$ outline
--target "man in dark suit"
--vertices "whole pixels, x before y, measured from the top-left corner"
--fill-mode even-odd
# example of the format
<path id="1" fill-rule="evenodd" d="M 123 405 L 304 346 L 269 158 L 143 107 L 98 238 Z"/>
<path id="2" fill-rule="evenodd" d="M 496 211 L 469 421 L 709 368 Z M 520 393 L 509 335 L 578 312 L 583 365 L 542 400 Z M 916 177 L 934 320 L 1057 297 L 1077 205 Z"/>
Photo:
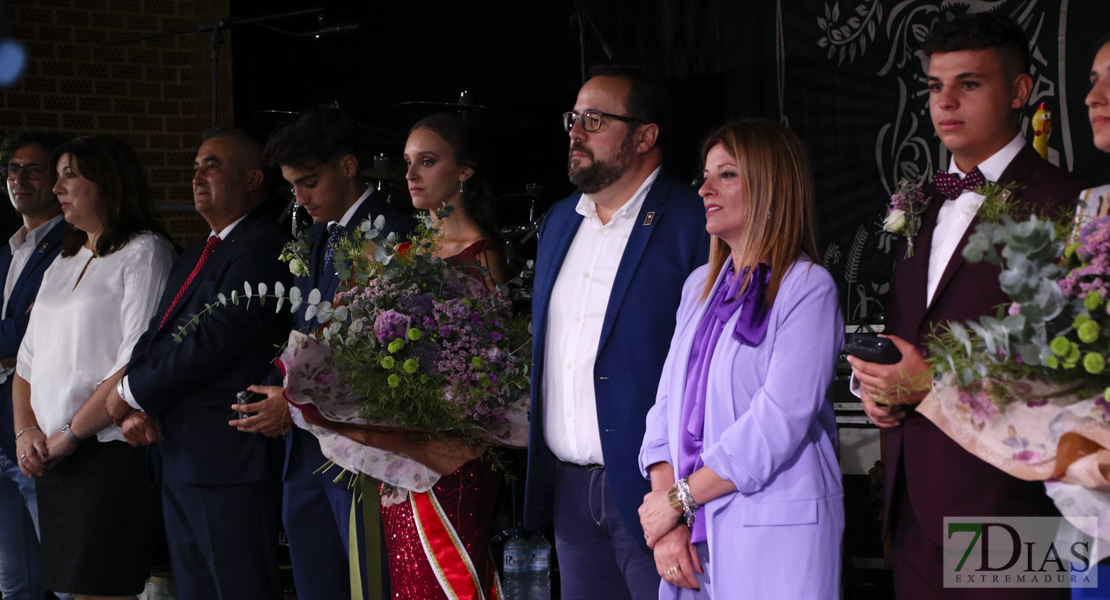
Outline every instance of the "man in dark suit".
<path id="1" fill-rule="evenodd" d="M 1048 516 L 1055 512 L 1040 482 L 1024 482 L 1008 475 L 967 452 L 912 408 L 927 395 L 931 382 L 922 352 L 934 328 L 994 314 L 1008 299 L 998 284 L 999 267 L 985 262 L 968 264 L 961 253 L 980 218 L 976 214 L 984 200 L 973 181 L 979 177 L 1002 184 L 1015 184 L 1014 200 L 1020 210 L 1057 218 L 1084 186 L 1034 153 L 1020 133 L 1020 110 L 1026 105 L 1033 85 L 1029 72 L 1028 42 L 1019 26 L 1008 18 L 975 13 L 938 26 L 926 43 L 931 118 L 939 136 L 953 156 L 948 172 L 956 176 L 957 185 L 941 183 L 948 176 L 939 174 L 926 190 L 930 200 L 911 258 L 905 258 L 906 240 L 899 241 L 888 307 L 886 330 L 901 352 L 904 359 L 896 365 L 877 365 L 849 357 L 869 417 L 886 431 L 886 494 L 884 528 L 889 530 L 896 589 L 899 599 L 968 598 L 1067 598 L 1067 589 L 1009 589 L 943 588 L 942 569 L 943 517 Z M 893 407 L 875 404 L 872 400 L 895 402 Z"/>
<path id="2" fill-rule="evenodd" d="M 297 120 L 275 133 L 265 148 L 266 162 L 280 167 L 284 178 L 293 186 L 297 204 L 305 208 L 316 222 L 308 231 L 307 271 L 293 280 L 306 299 L 311 289 L 319 289 L 322 300 L 331 301 L 340 283 L 329 247 L 341 236 L 359 236 L 358 227 L 367 218 L 385 217 L 385 231 L 407 236 L 416 225 L 411 215 L 390 203 L 361 177 L 355 151 L 357 126 L 352 118 L 333 106 L 322 106 L 305 111 Z M 300 599 L 339 600 L 351 596 L 351 583 L 348 565 L 349 529 L 353 493 L 346 478 L 336 481 L 336 470 L 320 471 L 327 462 L 314 435 L 295 427 L 287 438 L 284 472 L 283 521 L 288 539 L 297 594 Z M 260 414 L 284 415 L 269 420 L 288 422 L 288 407 L 279 385 L 251 387 L 267 397 L 255 405 Z M 304 330 L 318 325 L 314 319 L 306 319 L 303 307 L 297 316 L 296 326 Z M 385 585 L 376 581 L 366 585 Z"/>
<path id="3" fill-rule="evenodd" d="M 532 530 L 553 521 L 564 598 L 657 598 L 660 577 L 651 551 L 646 546 L 637 511 L 651 485 L 639 474 L 637 454 L 645 432 L 645 416 L 655 400 L 659 377 L 673 331 L 681 289 L 689 273 L 707 261 L 708 244 L 703 203 L 692 188 L 661 172 L 660 124 L 666 113 L 665 95 L 658 82 L 638 68 L 612 66 L 595 69 L 578 94 L 574 110 L 563 116 L 570 140 L 568 176 L 581 192 L 557 204 L 548 214 L 540 231 L 533 304 L 534 341 L 531 422 L 525 504 L 525 526 Z"/>
<path id="4" fill-rule="evenodd" d="M 264 210 L 260 144 L 238 130 L 216 129 L 206 134 L 194 162 L 193 192 L 196 208 L 212 229 L 208 239 L 191 247 L 175 262 L 153 320 L 137 344 L 123 378 L 107 402 L 107 410 L 133 445 L 157 442 L 163 465 L 163 509 L 172 565 L 180 599 L 272 599 L 281 596 L 277 559 L 281 441 L 239 431 L 227 425 L 238 393 L 270 372 L 277 347 L 286 339 L 292 323 L 287 311 L 276 311 L 272 300 L 264 306 L 258 298 L 213 308 L 194 326 L 188 324 L 221 294 L 244 293 L 244 284 L 291 285 L 291 275 L 278 258 L 288 238 Z M 187 330 L 180 342 L 173 339 L 183 324 Z"/>
<path id="5" fill-rule="evenodd" d="M 16 355 L 28 324 L 30 313 L 44 273 L 60 252 L 64 225 L 58 200 L 51 190 L 50 153 L 66 139 L 61 135 L 43 132 L 25 132 L 13 135 L 0 146 L 0 166 L 4 171 L 9 199 L 23 221 L 23 225 L 0 251 L 0 281 L 3 285 L 2 319 L 0 323 L 0 364 L 3 382 L 0 391 L 0 595 L 6 598 L 42 598 L 42 589 L 37 528 L 38 514 L 34 481 L 21 475 L 17 463 L 12 411 L 12 375 Z"/>

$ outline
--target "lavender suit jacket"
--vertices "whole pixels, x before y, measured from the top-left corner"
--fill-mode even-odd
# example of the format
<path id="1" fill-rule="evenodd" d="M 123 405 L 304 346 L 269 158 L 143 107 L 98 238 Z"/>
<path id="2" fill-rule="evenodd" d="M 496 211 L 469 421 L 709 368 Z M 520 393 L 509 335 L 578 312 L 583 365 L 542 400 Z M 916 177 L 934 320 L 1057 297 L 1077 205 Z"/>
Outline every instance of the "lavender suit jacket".
<path id="1" fill-rule="evenodd" d="M 843 324 L 834 281 L 826 270 L 803 259 L 790 266 L 771 309 L 765 340 L 757 347 L 744 346 L 731 335 L 741 311 L 732 315 L 716 345 L 709 371 L 702 457 L 706 466 L 738 489 L 705 504 L 712 587 L 719 593 L 743 590 L 746 597 L 766 599 L 839 598 L 841 540 L 844 527 L 843 491 L 837 455 L 837 432 L 832 405 L 826 398 L 843 340 Z M 640 469 L 647 478 L 647 467 L 660 461 L 678 465 L 679 421 L 692 343 L 707 304 L 699 299 L 709 268 L 704 266 L 694 271 L 685 283 L 675 331 L 660 382 L 656 403 L 648 414 L 646 433 L 640 454 Z M 660 598 L 676 597 L 676 589 L 663 581 Z"/>

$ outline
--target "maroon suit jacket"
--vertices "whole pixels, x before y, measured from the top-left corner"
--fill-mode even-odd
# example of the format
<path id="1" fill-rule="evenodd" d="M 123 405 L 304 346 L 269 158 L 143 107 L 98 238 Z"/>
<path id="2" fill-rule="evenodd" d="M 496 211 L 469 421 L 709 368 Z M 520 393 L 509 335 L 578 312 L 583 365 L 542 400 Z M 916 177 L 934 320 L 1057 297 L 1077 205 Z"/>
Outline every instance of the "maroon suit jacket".
<path id="1" fill-rule="evenodd" d="M 891 526 L 896 484 L 908 486 L 908 498 L 918 522 L 936 544 L 943 543 L 943 518 L 963 516 L 1032 516 L 1055 514 L 1041 482 L 1026 482 L 1006 474 L 964 450 L 927 419 L 910 408 L 901 426 L 886 430 L 886 502 L 884 508 L 884 536 Z M 943 197 L 930 185 L 925 188 L 931 199 L 911 257 L 905 260 L 906 241 L 902 237 L 894 250 L 896 259 L 887 306 L 886 331 L 899 336 L 924 351 L 931 331 L 951 321 L 962 322 L 997 313 L 997 307 L 1009 301 L 999 284 L 1000 267 L 986 262 L 967 263 L 961 253 L 979 221 L 978 216 L 972 221 L 942 275 L 932 304 L 926 307 L 927 277 L 933 232 Z M 1042 216 L 1056 217 L 1071 204 L 1085 186 L 1043 159 L 1027 145 L 1019 152 L 1001 176 L 999 183 L 1019 183 L 1014 198 Z"/>

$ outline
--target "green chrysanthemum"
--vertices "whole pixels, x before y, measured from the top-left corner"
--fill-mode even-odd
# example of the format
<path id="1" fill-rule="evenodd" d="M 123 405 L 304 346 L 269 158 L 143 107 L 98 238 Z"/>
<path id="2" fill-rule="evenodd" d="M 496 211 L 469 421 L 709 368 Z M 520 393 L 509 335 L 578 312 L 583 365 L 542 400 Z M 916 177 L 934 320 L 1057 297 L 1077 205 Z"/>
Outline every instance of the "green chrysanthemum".
<path id="1" fill-rule="evenodd" d="M 420 340 L 422 336 L 421 330 L 417 328 L 410 328 L 407 332 L 407 336 L 409 340 L 414 341 Z"/>
<path id="2" fill-rule="evenodd" d="M 1053 353 L 1058 356 L 1062 357 L 1067 355 L 1071 346 L 1071 342 L 1066 337 L 1058 336 L 1052 340 L 1050 347 Z"/>
<path id="3" fill-rule="evenodd" d="M 1084 307 L 1090 311 L 1094 311 L 1102 305 L 1104 299 L 1101 293 L 1096 290 L 1094 290 L 1087 293 L 1084 299 Z"/>
<path id="4" fill-rule="evenodd" d="M 400 383 L 400 379 L 398 375 L 392 374 L 387 378 L 387 382 L 389 386 L 394 388 L 398 387 Z"/>
<path id="5" fill-rule="evenodd" d="M 1098 323 L 1092 320 L 1088 320 L 1077 329 L 1077 334 L 1080 340 L 1085 343 L 1091 343 L 1097 340 L 1099 336 L 1099 327 Z"/>
<path id="6" fill-rule="evenodd" d="M 388 344 L 387 350 L 391 353 L 396 353 L 403 349 L 405 345 L 404 339 L 399 338 L 395 338 Z"/>
<path id="7" fill-rule="evenodd" d="M 414 359 L 407 359 L 403 364 L 403 370 L 408 374 L 414 374 L 418 369 L 418 362 Z"/>
<path id="8" fill-rule="evenodd" d="M 1105 369 L 1105 360 L 1101 354 L 1094 352 L 1090 352 L 1085 355 L 1083 362 L 1084 369 L 1091 374 L 1099 374 Z"/>
<path id="9" fill-rule="evenodd" d="M 1090 320 L 1090 316 L 1085 313 L 1081 313 L 1075 317 L 1072 323 L 1073 328 L 1077 329 L 1084 323 Z"/>
<path id="10" fill-rule="evenodd" d="M 395 361 L 394 357 L 390 356 L 383 356 L 380 362 L 381 366 L 385 369 L 392 369 L 395 365 Z"/>

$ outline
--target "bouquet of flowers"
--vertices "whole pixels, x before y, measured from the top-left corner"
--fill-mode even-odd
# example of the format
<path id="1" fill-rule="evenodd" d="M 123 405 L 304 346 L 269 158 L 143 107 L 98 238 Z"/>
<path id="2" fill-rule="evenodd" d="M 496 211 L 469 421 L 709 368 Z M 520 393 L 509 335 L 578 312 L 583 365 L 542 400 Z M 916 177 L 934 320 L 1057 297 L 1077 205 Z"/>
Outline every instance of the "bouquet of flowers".
<path id="1" fill-rule="evenodd" d="M 452 455 L 447 463 L 477 456 L 485 440 L 512 447 L 526 447 L 531 339 L 528 315 L 512 316 L 507 290 L 489 290 L 482 282 L 459 271 L 432 253 L 438 237 L 429 220 L 407 241 L 381 235 L 382 220 L 361 223 L 358 236 L 340 240 L 333 248 L 335 267 L 342 281 L 332 302 L 322 301 L 317 289 L 304 298 L 299 289 L 274 288 L 278 311 L 286 304 L 294 312 L 304 308 L 306 318 L 321 324 L 311 332 L 293 331 L 277 363 L 285 375 L 285 393 L 296 423 L 319 438 L 325 457 L 349 472 L 364 473 L 398 488 L 419 492 L 429 490 L 442 474 L 424 462 L 373 446 L 374 435 L 406 435 L 419 440 L 447 440 L 442 451 Z M 254 294 L 248 285 L 245 294 L 220 299 L 216 304 L 266 298 L 268 287 L 259 283 Z M 307 246 L 284 254 L 304 268 Z"/>
<path id="2" fill-rule="evenodd" d="M 1091 516 L 1091 510 L 1110 511 L 1110 368 L 1110 305 L 1110 218 L 1097 219 L 1084 226 L 1076 242 L 1065 246 L 1069 228 L 1035 217 L 1019 222 L 1004 214 L 998 222 L 981 223 L 970 237 L 963 254 L 970 263 L 985 260 L 1002 266 L 1000 285 L 1013 302 L 998 315 L 963 324 L 954 323 L 933 339 L 928 350 L 935 377 L 932 393 L 917 408 L 965 449 L 1022 480 L 1049 480 L 1049 492 L 1064 516 Z M 1110 524 L 1103 518 L 1099 531 L 1083 532 L 1110 541 Z"/>
<path id="3" fill-rule="evenodd" d="M 334 250 L 335 263 L 342 281 L 333 306 L 326 303 L 310 304 L 306 310 L 324 325 L 310 335 L 294 331 L 279 361 L 286 375 L 286 391 L 299 424 L 317 435 L 328 458 L 346 469 L 367 474 L 398 487 L 425 492 L 439 476 L 422 463 L 351 440 L 352 428 L 366 432 L 424 432 L 429 437 L 453 437 L 461 441 L 460 452 L 486 438 L 506 446 L 524 447 L 527 442 L 530 337 L 527 316 L 512 317 L 507 293 L 488 290 L 482 281 L 466 275 L 431 253 L 438 238 L 428 222 L 408 241 L 385 238 L 372 223 L 362 223 L 359 238 L 342 240 Z"/>

